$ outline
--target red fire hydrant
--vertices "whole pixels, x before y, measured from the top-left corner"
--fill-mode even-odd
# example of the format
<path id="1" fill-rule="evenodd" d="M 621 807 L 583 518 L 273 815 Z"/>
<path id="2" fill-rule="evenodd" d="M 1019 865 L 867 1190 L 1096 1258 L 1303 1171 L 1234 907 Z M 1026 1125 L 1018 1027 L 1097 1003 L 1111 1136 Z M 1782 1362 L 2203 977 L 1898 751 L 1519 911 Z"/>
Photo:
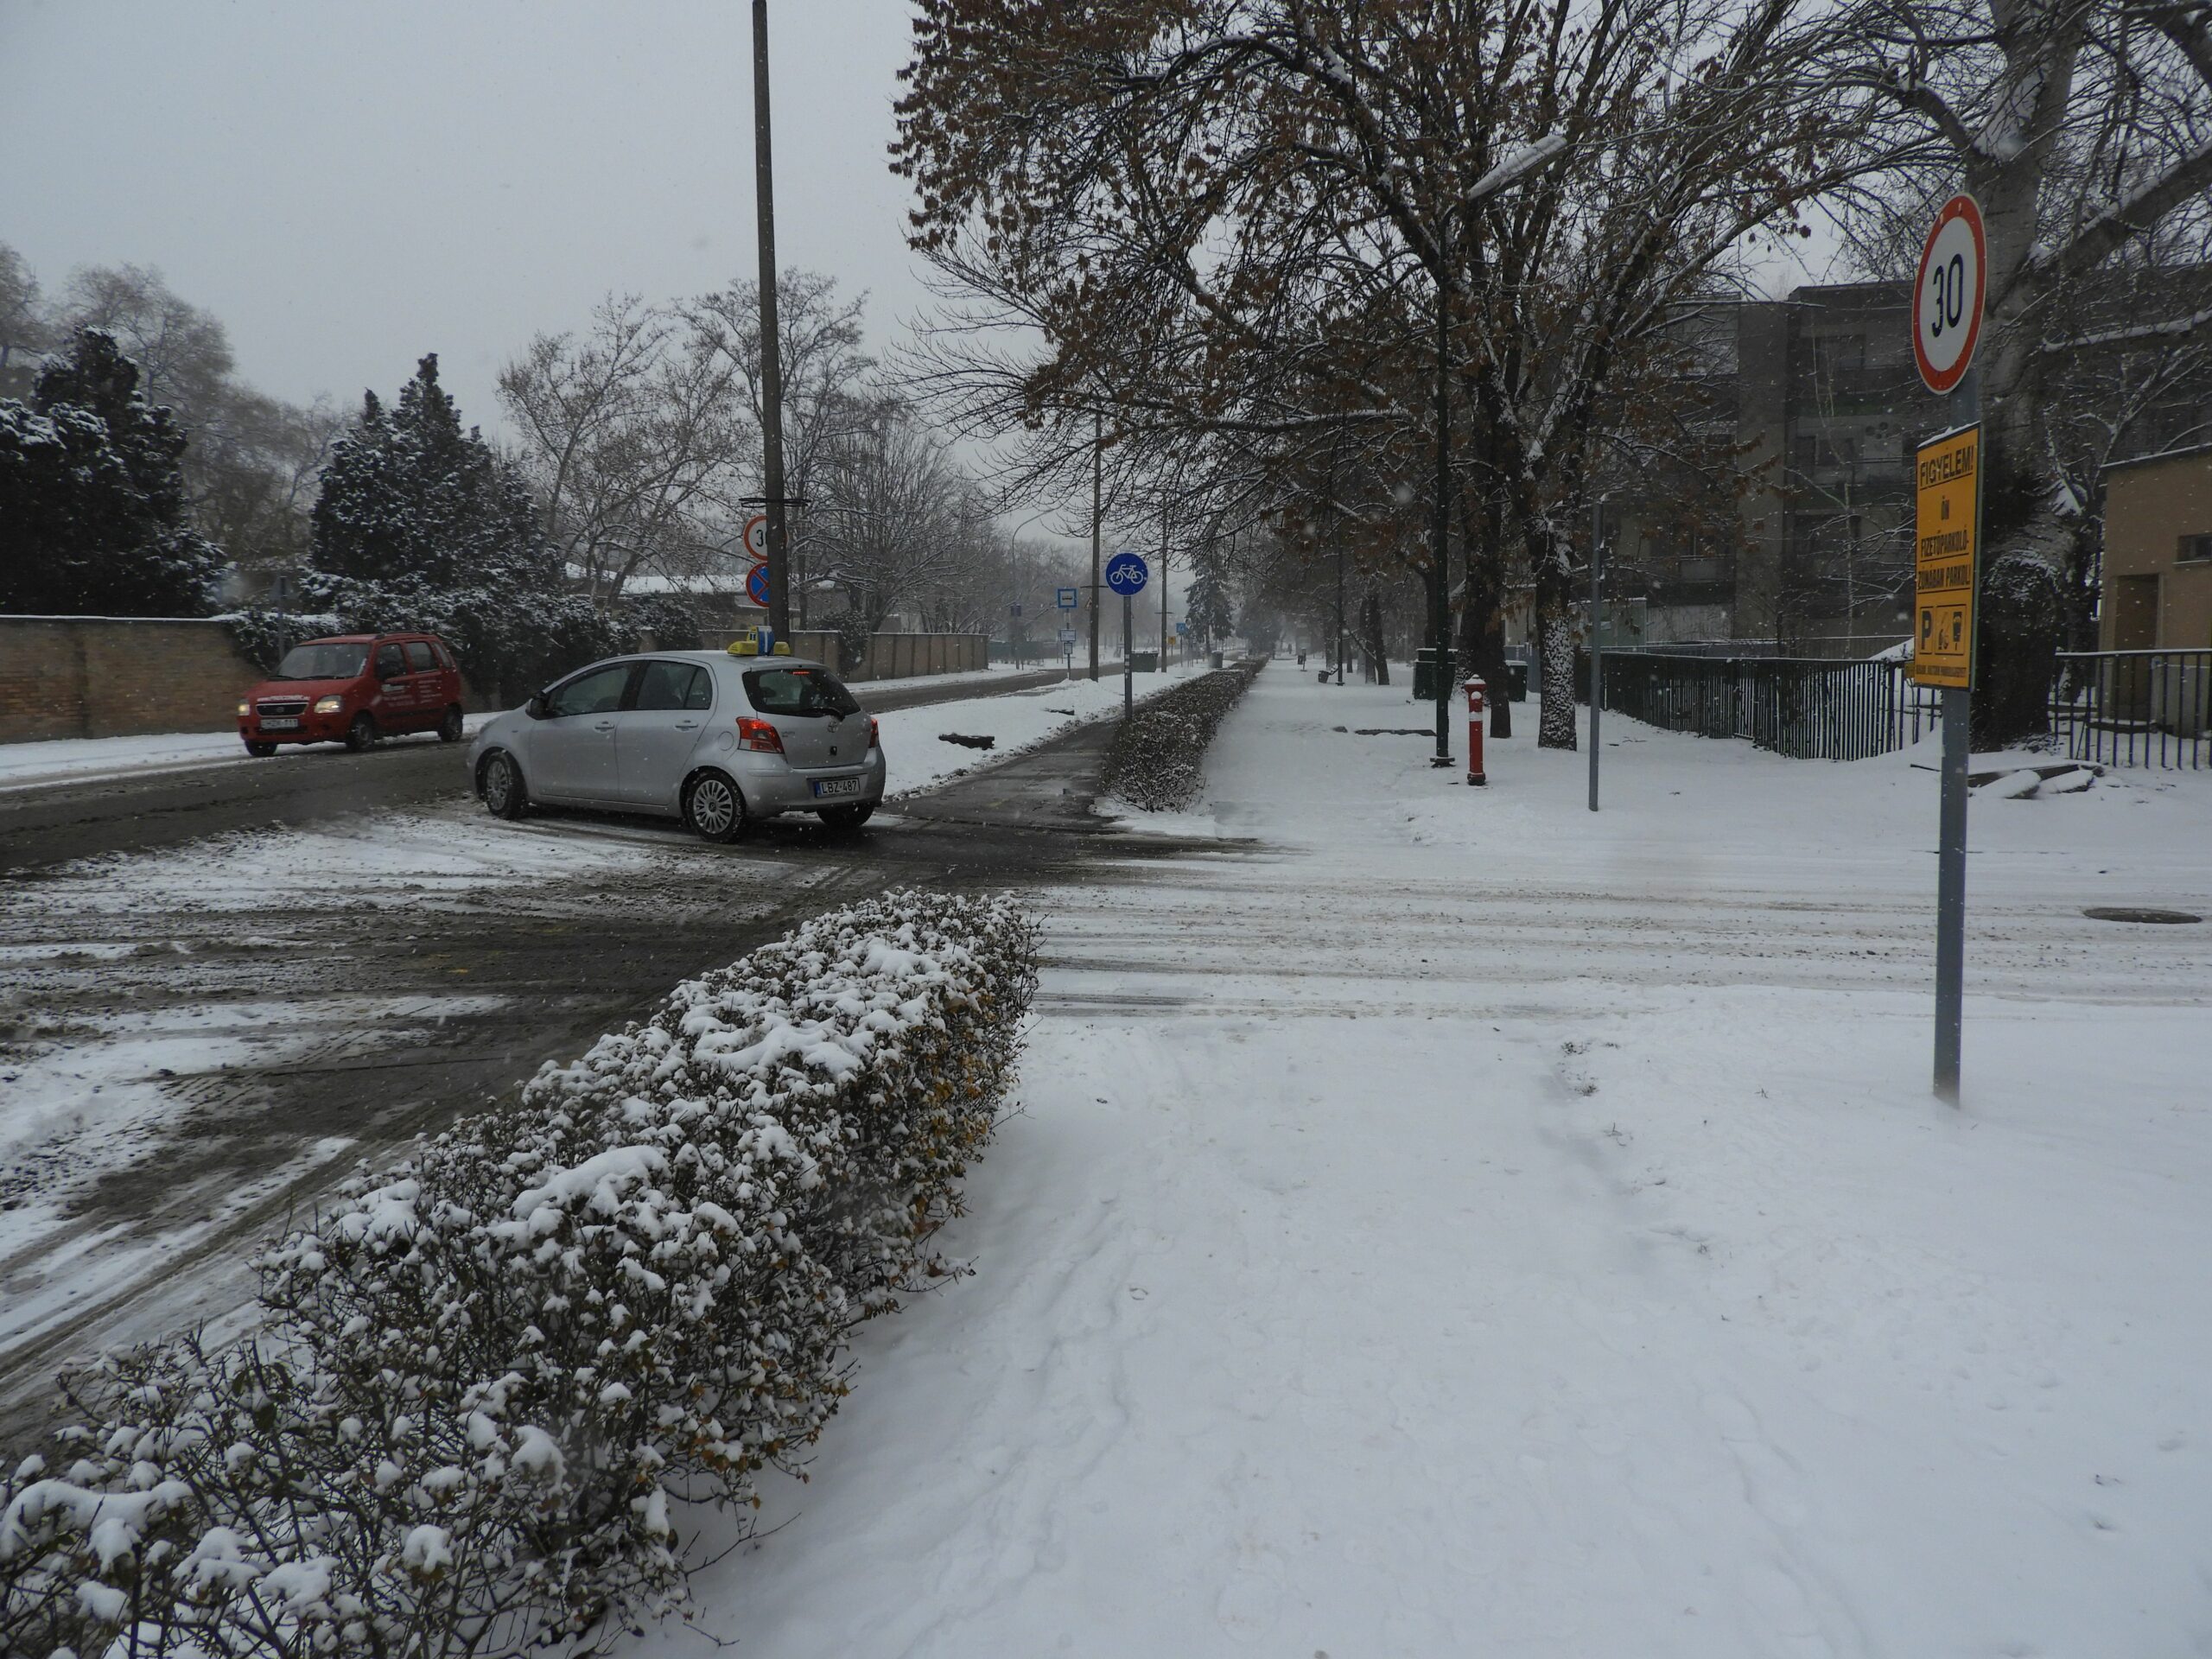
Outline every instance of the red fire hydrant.
<path id="1" fill-rule="evenodd" d="M 1464 682 L 1469 719 L 1468 754 L 1469 772 L 1467 781 L 1470 785 L 1486 785 L 1483 748 L 1485 682 L 1478 677 L 1471 677 Z"/>

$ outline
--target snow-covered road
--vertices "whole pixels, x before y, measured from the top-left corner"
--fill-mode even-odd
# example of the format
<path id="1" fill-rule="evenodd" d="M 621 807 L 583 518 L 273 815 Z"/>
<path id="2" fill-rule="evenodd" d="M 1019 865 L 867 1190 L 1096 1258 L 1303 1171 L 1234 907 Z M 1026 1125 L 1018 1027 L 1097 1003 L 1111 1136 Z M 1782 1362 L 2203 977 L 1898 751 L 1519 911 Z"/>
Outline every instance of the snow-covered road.
<path id="1" fill-rule="evenodd" d="M 702 1577 L 700 1623 L 760 1656 L 1020 1654 L 1540 1655 L 1571 1659 L 2205 1652 L 2212 1567 L 2212 926 L 2127 927 L 2085 918 L 2083 906 L 2154 903 L 2212 913 L 2212 779 L 2140 773 L 2060 798 L 1975 804 L 1964 1109 L 1929 1095 L 1936 778 L 1904 757 L 1836 766 L 1616 725 L 1603 815 L 1583 810 L 1583 758 L 1494 744 L 1486 791 L 1428 770 L 1422 741 L 1335 728 L 1416 725 L 1397 690 L 1319 688 L 1280 667 L 1262 675 L 1217 747 L 1203 816 L 1223 855 L 1130 864 L 1113 880 L 1043 893 L 1049 955 L 1021 1105 L 969 1183 L 972 1215 L 951 1237 L 979 1272 L 862 1333 L 856 1382 L 806 1485 L 778 1495 L 768 1535 Z M 639 1649 L 689 1653 L 698 1638 L 669 1629 Z"/>

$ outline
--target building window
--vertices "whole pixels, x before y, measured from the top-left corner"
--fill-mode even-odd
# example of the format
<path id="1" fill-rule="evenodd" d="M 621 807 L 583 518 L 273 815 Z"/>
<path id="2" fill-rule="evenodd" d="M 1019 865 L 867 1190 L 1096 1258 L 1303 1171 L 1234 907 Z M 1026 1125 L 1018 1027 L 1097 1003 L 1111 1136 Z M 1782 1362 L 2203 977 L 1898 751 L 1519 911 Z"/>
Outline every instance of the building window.
<path id="1" fill-rule="evenodd" d="M 2212 563 L 2212 534 L 2197 534 L 2179 537 L 2177 561 L 2183 563 Z"/>

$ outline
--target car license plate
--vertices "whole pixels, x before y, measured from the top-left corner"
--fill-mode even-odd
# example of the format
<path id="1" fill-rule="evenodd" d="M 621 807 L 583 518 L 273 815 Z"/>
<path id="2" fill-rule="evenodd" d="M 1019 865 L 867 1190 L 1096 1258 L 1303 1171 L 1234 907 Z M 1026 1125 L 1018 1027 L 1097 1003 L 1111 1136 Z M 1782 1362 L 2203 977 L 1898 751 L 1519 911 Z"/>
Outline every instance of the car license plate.
<path id="1" fill-rule="evenodd" d="M 263 730 L 292 730 L 299 728 L 301 721 L 296 718 L 275 718 L 263 717 L 259 722 Z"/>
<path id="2" fill-rule="evenodd" d="M 816 798 L 855 795 L 860 791 L 861 779 L 855 778 L 814 780 L 811 787 Z"/>

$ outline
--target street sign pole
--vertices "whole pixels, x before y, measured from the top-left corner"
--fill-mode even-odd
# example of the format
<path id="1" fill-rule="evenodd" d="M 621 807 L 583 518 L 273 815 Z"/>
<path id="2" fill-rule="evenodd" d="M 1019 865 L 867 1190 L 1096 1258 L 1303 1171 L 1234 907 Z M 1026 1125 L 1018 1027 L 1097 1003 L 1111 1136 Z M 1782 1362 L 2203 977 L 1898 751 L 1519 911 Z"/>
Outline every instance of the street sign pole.
<path id="1" fill-rule="evenodd" d="M 1942 692 L 1942 740 L 1934 1092 L 1947 1103 L 1956 1106 L 1961 1097 L 1963 1010 L 1963 968 L 1971 729 L 1971 686 L 1947 686 Z M 1980 429 L 1979 372 L 1970 366 L 1953 397 L 1957 425 Z M 1979 541 L 1980 514 L 1979 455 L 1977 452 L 1974 514 L 1975 541 Z M 1973 567 L 1978 578 L 1978 545 Z M 1970 630 L 1967 649 L 1974 649 Z"/>
<path id="2" fill-rule="evenodd" d="M 1124 661 L 1124 705 L 1125 719 L 1133 710 L 1132 623 L 1133 598 L 1126 591 L 1122 596 L 1122 644 Z"/>
<path id="3" fill-rule="evenodd" d="M 1974 199 L 1962 193 L 1945 202 L 1924 241 L 1911 304 L 1916 367 L 1930 391 L 1948 398 L 1951 429 L 1916 450 L 1916 624 L 1912 678 L 1918 683 L 1940 688 L 1942 696 L 1934 1093 L 1954 1107 L 1961 1102 L 1965 906 L 1972 692 L 1976 642 L 1984 449 L 1974 351 L 1983 315 L 1987 264 L 1982 217 Z"/>
<path id="4" fill-rule="evenodd" d="M 1594 813 L 1599 811 L 1600 721 L 1603 696 L 1602 664 L 1603 627 L 1600 569 L 1603 497 L 1592 505 L 1592 513 L 1590 701 L 1591 720 L 1591 747 L 1588 769 L 1588 810 Z"/>

